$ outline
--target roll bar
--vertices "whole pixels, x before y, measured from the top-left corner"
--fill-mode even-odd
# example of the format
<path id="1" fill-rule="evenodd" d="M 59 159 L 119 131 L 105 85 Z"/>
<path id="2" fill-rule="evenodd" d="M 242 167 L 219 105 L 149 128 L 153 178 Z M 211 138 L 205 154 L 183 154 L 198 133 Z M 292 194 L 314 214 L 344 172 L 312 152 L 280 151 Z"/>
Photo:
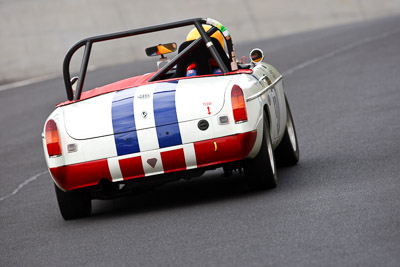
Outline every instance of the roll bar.
<path id="1" fill-rule="evenodd" d="M 187 26 L 194 25 L 202 36 L 194 41 L 180 53 L 174 57 L 171 61 L 157 72 L 148 80 L 149 82 L 158 80 L 163 76 L 178 63 L 184 59 L 191 51 L 200 45 L 203 40 L 204 42 L 223 73 L 227 73 L 228 69 L 223 62 L 223 61 L 211 41 L 210 36 L 218 30 L 222 33 L 226 40 L 229 56 L 231 62 L 232 70 L 236 70 L 237 68 L 235 55 L 232 40 L 229 33 L 223 25 L 217 21 L 209 18 L 195 18 L 185 20 L 142 28 L 91 37 L 83 39 L 71 47 L 64 58 L 63 67 L 63 76 L 68 100 L 79 100 L 81 95 L 86 75 L 92 47 L 94 43 L 112 40 L 144 34 Z M 84 46 L 85 47 L 80 69 L 78 82 L 75 93 L 73 91 L 71 82 L 70 65 L 71 60 L 76 51 Z M 206 33 L 201 24 L 207 24 L 213 26 Z"/>

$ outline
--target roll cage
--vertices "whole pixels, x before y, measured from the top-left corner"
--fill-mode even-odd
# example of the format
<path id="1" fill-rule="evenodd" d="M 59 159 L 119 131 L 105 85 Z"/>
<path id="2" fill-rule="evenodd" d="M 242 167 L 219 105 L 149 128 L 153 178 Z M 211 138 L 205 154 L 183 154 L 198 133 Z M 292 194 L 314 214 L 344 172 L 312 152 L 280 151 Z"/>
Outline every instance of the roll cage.
<path id="1" fill-rule="evenodd" d="M 229 72 L 229 68 L 225 64 L 211 41 L 210 36 L 218 30 L 224 35 L 227 46 L 228 53 L 232 71 L 237 70 L 235 54 L 232 39 L 228 31 L 222 24 L 215 20 L 210 18 L 195 18 L 191 19 L 185 20 L 142 28 L 91 37 L 81 40 L 69 49 L 64 59 L 63 66 L 63 76 L 68 100 L 79 100 L 82 92 L 92 47 L 94 43 L 134 36 L 144 34 L 187 26 L 194 25 L 200 33 L 200 37 L 194 41 L 176 56 L 167 64 L 156 72 L 148 81 L 149 82 L 160 80 L 165 74 L 186 57 L 201 44 L 206 45 L 211 55 L 215 60 L 223 73 Z M 73 92 L 70 71 L 70 63 L 75 52 L 83 46 L 85 47 L 82 60 L 77 87 L 75 92 Z M 202 24 L 207 24 L 212 26 L 207 32 L 203 29 Z"/>

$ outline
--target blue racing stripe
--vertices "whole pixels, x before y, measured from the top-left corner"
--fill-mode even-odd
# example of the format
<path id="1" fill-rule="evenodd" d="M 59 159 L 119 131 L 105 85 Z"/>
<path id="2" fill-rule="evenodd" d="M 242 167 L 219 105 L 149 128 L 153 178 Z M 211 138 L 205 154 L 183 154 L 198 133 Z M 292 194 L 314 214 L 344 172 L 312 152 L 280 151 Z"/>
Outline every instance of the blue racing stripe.
<path id="1" fill-rule="evenodd" d="M 130 132 L 122 133 L 114 135 L 118 156 L 140 152 L 137 135 L 137 131 L 132 131 Z"/>
<path id="2" fill-rule="evenodd" d="M 140 152 L 136 130 L 134 115 L 134 95 L 137 87 L 116 92 L 113 99 L 112 106 L 112 121 L 114 133 L 115 142 L 118 155 L 122 155 Z"/>
<path id="3" fill-rule="evenodd" d="M 176 110 L 176 104 L 175 100 L 176 88 L 179 81 L 170 82 L 162 83 L 157 84 L 154 90 L 153 102 L 155 122 L 159 145 L 160 149 L 161 148 L 178 145 L 182 144 L 182 141 L 177 117 Z"/>

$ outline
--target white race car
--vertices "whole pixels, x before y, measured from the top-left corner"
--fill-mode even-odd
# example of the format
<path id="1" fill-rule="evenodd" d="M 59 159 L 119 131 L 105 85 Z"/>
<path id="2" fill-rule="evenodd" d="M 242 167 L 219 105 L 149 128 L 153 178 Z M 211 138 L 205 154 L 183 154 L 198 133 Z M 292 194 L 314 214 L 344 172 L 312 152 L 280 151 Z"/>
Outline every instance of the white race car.
<path id="1" fill-rule="evenodd" d="M 91 215 L 91 199 L 108 199 L 134 192 L 139 188 L 156 186 L 171 181 L 201 176 L 205 171 L 222 167 L 228 176 L 234 170 L 244 169 L 244 174 L 250 188 L 274 188 L 277 184 L 276 164 L 293 165 L 299 161 L 299 152 L 296 134 L 289 106 L 283 90 L 282 75 L 272 66 L 263 61 L 263 53 L 259 48 L 250 52 L 251 64 L 245 64 L 236 60 L 232 39 L 227 29 L 217 20 L 197 18 L 166 24 L 88 38 L 79 42 L 70 49 L 64 60 L 63 71 L 68 101 L 58 104 L 45 123 L 42 136 L 45 158 L 51 175 L 54 181 L 59 208 L 64 219 L 71 219 Z M 87 91 L 82 92 L 92 45 L 99 42 L 187 26 L 194 28 L 189 34 L 187 40 L 180 45 L 176 56 L 169 60 L 163 55 L 175 51 L 179 45 L 172 43 L 154 46 L 146 49 L 147 56 L 161 55 L 158 71 L 127 79 Z M 79 77 L 70 78 L 69 66 L 72 56 L 81 47 L 85 48 Z"/>

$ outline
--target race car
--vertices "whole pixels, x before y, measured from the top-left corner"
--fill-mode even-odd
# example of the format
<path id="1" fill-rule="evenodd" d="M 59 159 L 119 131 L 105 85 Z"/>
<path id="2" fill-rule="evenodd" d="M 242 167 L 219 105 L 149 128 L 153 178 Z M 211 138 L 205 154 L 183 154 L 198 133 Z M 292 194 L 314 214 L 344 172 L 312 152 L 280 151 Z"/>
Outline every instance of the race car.
<path id="1" fill-rule="evenodd" d="M 248 186 L 254 189 L 273 188 L 277 186 L 277 165 L 295 165 L 299 159 L 299 151 L 296 133 L 290 109 L 283 88 L 282 75 L 271 65 L 263 62 L 264 56 L 262 50 L 257 48 L 250 52 L 251 63 L 237 60 L 231 36 L 226 27 L 216 20 L 208 18 L 196 18 L 165 24 L 87 38 L 74 45 L 67 53 L 63 65 L 64 81 L 68 100 L 58 105 L 45 122 L 42 136 L 45 159 L 54 184 L 59 207 L 62 217 L 67 220 L 91 215 L 91 199 L 110 199 L 137 192 L 142 188 L 151 188 L 173 181 L 201 176 L 206 171 L 222 167 L 226 175 L 238 170 L 243 170 Z M 148 47 L 145 51 L 148 56 L 161 56 L 156 69 L 152 72 L 119 81 L 89 90 L 83 90 L 92 45 L 99 42 L 168 30 L 182 27 L 192 28 L 185 41 L 178 45 L 174 42 Z M 72 57 L 80 47 L 85 47 L 79 76 L 71 79 L 70 64 Z M 170 60 L 165 55 L 176 51 L 176 55 Z"/>

